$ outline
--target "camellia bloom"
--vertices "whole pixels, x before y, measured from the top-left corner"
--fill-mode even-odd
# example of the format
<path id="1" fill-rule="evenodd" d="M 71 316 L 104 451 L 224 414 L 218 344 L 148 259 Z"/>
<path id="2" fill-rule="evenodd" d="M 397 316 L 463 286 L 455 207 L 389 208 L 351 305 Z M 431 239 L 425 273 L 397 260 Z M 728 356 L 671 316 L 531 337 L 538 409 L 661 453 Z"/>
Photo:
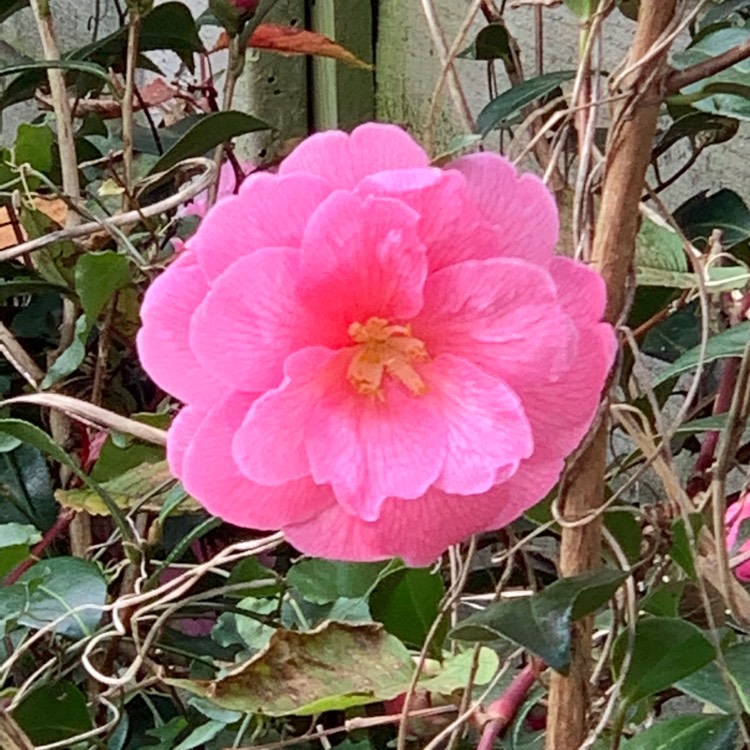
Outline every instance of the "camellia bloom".
<path id="1" fill-rule="evenodd" d="M 536 176 L 519 174 L 507 160 L 489 152 L 460 158 L 444 169 L 430 168 L 428 156 L 403 130 L 391 125 L 365 124 L 349 134 L 332 130 L 310 137 L 282 162 L 277 174 L 255 173 L 244 182 L 238 195 L 224 198 L 211 209 L 179 258 L 151 286 L 144 301 L 138 345 L 143 365 L 158 384 L 186 404 L 169 430 L 168 457 L 173 472 L 210 512 L 234 524 L 260 529 L 282 529 L 291 543 L 303 552 L 335 559 L 370 560 L 399 556 L 412 565 L 429 564 L 451 544 L 509 523 L 546 495 L 559 479 L 565 457 L 578 445 L 593 419 L 616 346 L 612 327 L 601 322 L 605 301 L 603 279 L 582 264 L 552 255 L 558 236 L 558 216 L 552 196 Z"/>
<path id="2" fill-rule="evenodd" d="M 750 538 L 746 538 L 743 542 L 738 543 L 742 525 L 746 522 L 750 523 L 750 493 L 746 493 L 739 500 L 728 507 L 725 514 L 726 534 L 727 547 L 731 555 L 750 552 Z M 750 582 L 750 560 L 746 560 L 734 569 L 735 574 L 740 581 Z"/>

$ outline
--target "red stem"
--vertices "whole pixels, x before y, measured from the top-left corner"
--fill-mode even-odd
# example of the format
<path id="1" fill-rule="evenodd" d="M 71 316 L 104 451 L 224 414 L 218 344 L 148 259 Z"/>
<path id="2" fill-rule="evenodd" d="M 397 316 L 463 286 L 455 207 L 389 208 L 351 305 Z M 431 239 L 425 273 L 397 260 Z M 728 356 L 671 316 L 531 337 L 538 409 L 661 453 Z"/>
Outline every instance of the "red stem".
<path id="1" fill-rule="evenodd" d="M 487 714 L 489 720 L 485 723 L 480 740 L 477 746 L 477 750 L 491 750 L 497 737 L 507 728 L 514 718 L 534 684 L 543 665 L 535 661 L 530 661 L 519 674 L 515 677 L 506 691 L 488 707 Z"/>
<path id="2" fill-rule="evenodd" d="M 38 561 L 47 549 L 55 540 L 59 536 L 65 531 L 70 524 L 76 512 L 69 509 L 60 513 L 52 527 L 46 531 L 41 540 L 31 550 L 30 557 L 22 562 L 15 568 L 7 574 L 5 581 L 6 585 L 11 585 L 15 583 L 25 571 Z"/>

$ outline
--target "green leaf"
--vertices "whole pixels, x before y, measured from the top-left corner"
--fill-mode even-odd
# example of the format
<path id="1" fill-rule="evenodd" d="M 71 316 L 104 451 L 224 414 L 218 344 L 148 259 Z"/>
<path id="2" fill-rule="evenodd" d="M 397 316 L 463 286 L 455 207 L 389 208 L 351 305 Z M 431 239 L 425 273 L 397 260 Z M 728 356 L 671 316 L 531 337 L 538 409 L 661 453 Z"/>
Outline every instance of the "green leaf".
<path id="1" fill-rule="evenodd" d="M 301 559 L 293 565 L 286 577 L 289 584 L 297 589 L 304 599 L 315 604 L 325 604 L 333 602 L 340 598 L 354 599 L 367 597 L 382 578 L 393 570 L 393 564 L 389 562 L 361 563 L 349 563 L 317 559 Z"/>
<path id="2" fill-rule="evenodd" d="M 92 325 L 114 293 L 129 284 L 131 279 L 127 257 L 112 251 L 86 253 L 80 256 L 75 266 L 75 285 L 84 313 Z"/>
<path id="3" fill-rule="evenodd" d="M 746 321 L 713 336 L 708 340 L 705 351 L 704 364 L 728 357 L 741 357 L 750 339 L 750 321 Z M 655 380 L 653 385 L 657 386 L 675 376 L 696 368 L 701 358 L 700 346 L 692 349 L 681 356 L 670 366 L 661 372 Z"/>
<path id="4" fill-rule="evenodd" d="M 729 249 L 750 239 L 750 211 L 742 198 L 736 193 L 727 189 L 722 189 L 710 195 L 706 191 L 702 191 L 678 207 L 674 214 L 675 219 L 689 240 L 702 248 L 716 228 L 723 233 L 722 242 Z"/>
<path id="5" fill-rule="evenodd" d="M 15 162 L 19 165 L 25 163 L 29 164 L 34 170 L 46 174 L 50 172 L 53 166 L 53 155 L 54 135 L 51 129 L 45 125 L 34 125 L 23 123 L 18 126 L 14 148 Z"/>
<path id="6" fill-rule="evenodd" d="M 750 0 L 722 0 L 708 11 L 702 20 L 701 24 L 701 28 L 705 28 L 711 25 L 724 21 L 732 15 L 741 11 L 745 11 L 750 8 Z"/>
<path id="7" fill-rule="evenodd" d="M 622 685 L 622 698 L 626 703 L 631 704 L 671 687 L 677 682 L 700 669 L 710 662 L 714 656 L 713 646 L 700 629 L 688 622 L 675 618 L 650 617 L 639 620 L 636 626 L 632 657 Z M 621 667 L 628 647 L 629 632 L 625 631 L 618 636 L 613 647 L 613 665 L 618 672 Z"/>
<path id="8" fill-rule="evenodd" d="M 87 709 L 86 697 L 74 684 L 64 681 L 58 681 L 38 688 L 25 697 L 14 711 L 12 716 L 35 745 L 61 742 L 91 729 L 93 725 Z"/>
<path id="9" fill-rule="evenodd" d="M 669 557 L 680 566 L 691 579 L 696 580 L 697 574 L 695 566 L 693 549 L 686 531 L 685 524 L 683 518 L 677 518 L 671 522 L 669 536 L 672 542 L 668 550 Z M 697 536 L 704 522 L 703 516 L 698 513 L 692 513 L 690 519 L 694 538 Z"/>
<path id="10" fill-rule="evenodd" d="M 71 557 L 56 557 L 36 563 L 19 578 L 18 584 L 28 584 L 31 591 L 26 609 L 18 619 L 19 624 L 36 629 L 42 628 L 65 614 L 80 606 L 89 605 L 87 609 L 72 613 L 55 627 L 55 632 L 75 639 L 89 635 L 96 629 L 101 619 L 102 608 L 106 602 L 107 587 L 106 582 L 98 566 L 90 561 Z"/>
<path id="11" fill-rule="evenodd" d="M 413 662 L 407 649 L 394 637 L 386 633 L 381 625 L 327 622 L 316 630 L 304 633 L 286 630 L 276 630 L 265 649 L 227 676 L 213 680 L 165 679 L 166 683 L 204 697 L 222 708 L 272 716 L 300 715 L 305 716 L 364 705 L 394 698 L 403 691 L 413 672 Z"/>
<path id="12" fill-rule="evenodd" d="M 634 514 L 625 510 L 614 509 L 604 514 L 604 525 L 620 545 L 628 560 L 631 564 L 635 564 L 641 559 L 642 530 L 641 525 Z"/>
<path id="13" fill-rule="evenodd" d="M 438 674 L 434 676 L 420 679 L 419 684 L 420 689 L 433 693 L 448 695 L 466 686 L 472 674 L 472 668 L 474 661 L 474 653 L 473 649 L 462 652 L 445 660 Z M 479 651 L 476 671 L 473 676 L 473 684 L 479 686 L 488 684 L 496 674 L 500 664 L 499 658 L 495 650 L 482 646 Z"/>
<path id="14" fill-rule="evenodd" d="M 42 389 L 48 389 L 77 370 L 85 358 L 86 354 L 86 346 L 91 328 L 85 315 L 81 315 L 76 321 L 73 340 L 70 344 L 57 358 L 47 372 L 41 384 Z"/>
<path id="15" fill-rule="evenodd" d="M 40 451 L 30 445 L 21 445 L 13 450 L 0 452 L 0 522 L 5 523 L 13 522 L 29 524 L 46 531 L 54 522 L 58 511 L 54 498 L 51 477 L 47 463 Z"/>
<path id="16" fill-rule="evenodd" d="M 503 22 L 494 22 L 483 27 L 478 33 L 473 43 L 457 56 L 461 58 L 487 61 L 498 59 L 512 62 L 511 39 L 507 28 Z"/>
<path id="17" fill-rule="evenodd" d="M 195 729 L 183 740 L 178 745 L 174 746 L 173 750 L 192 750 L 195 748 L 202 747 L 206 743 L 213 739 L 225 728 L 226 724 L 223 722 L 212 720 Z"/>
<path id="18" fill-rule="evenodd" d="M 26 524 L 8 523 L 0 525 L 0 577 L 3 577 L 20 563 L 28 558 L 30 553 L 30 546 L 40 541 L 42 537 L 36 527 Z"/>
<path id="19" fill-rule="evenodd" d="M 445 593 L 444 583 L 440 575 L 432 573 L 430 569 L 415 569 L 402 567 L 381 580 L 372 592 L 369 599 L 370 610 L 374 619 L 383 623 L 387 631 L 406 643 L 418 647 L 422 646 L 427 634 L 440 611 L 440 603 Z M 441 627 L 433 641 L 433 653 L 439 653 L 447 627 L 447 623 L 444 631 Z"/>
<path id="20" fill-rule="evenodd" d="M 203 155 L 223 143 L 227 142 L 236 137 L 248 133 L 264 130 L 268 130 L 270 126 L 264 122 L 248 114 L 237 111 L 225 111 L 205 114 L 186 132 L 179 139 L 156 163 L 151 169 L 149 173 L 156 173 L 167 170 L 184 159 Z"/>
<path id="21" fill-rule="evenodd" d="M 583 19 L 588 19 L 595 13 L 600 3 L 600 0 L 564 0 L 566 5 L 574 14 Z"/>
<path id="22" fill-rule="evenodd" d="M 696 699 L 710 704 L 727 713 L 735 713 L 735 704 L 728 692 L 726 683 L 718 664 L 714 661 L 678 682 L 676 686 L 679 690 Z M 727 670 L 726 677 L 734 687 L 743 709 L 746 713 L 750 712 L 750 641 L 734 645 L 725 651 L 724 658 Z"/>
<path id="23" fill-rule="evenodd" d="M 721 716 L 686 715 L 662 721 L 647 729 L 638 733 L 631 739 L 622 744 L 622 750 L 734 750 L 739 732 L 737 722 L 733 717 Z"/>
<path id="24" fill-rule="evenodd" d="M 709 113 L 728 116 L 750 122 L 750 97 L 743 93 L 732 93 L 733 90 L 739 92 L 746 88 L 750 75 L 750 62 L 746 59 L 727 69 L 684 88 L 680 93 L 694 108 Z M 679 70 L 707 61 L 731 49 L 746 43 L 750 40 L 750 30 L 739 27 L 731 27 L 719 29 L 701 38 L 686 50 L 673 56 L 673 65 Z"/>
<path id="25" fill-rule="evenodd" d="M 507 126 L 511 120 L 520 114 L 523 108 L 553 91 L 563 83 L 575 77 L 577 71 L 567 70 L 542 75 L 525 81 L 507 90 L 491 101 L 481 112 L 477 120 L 477 132 L 487 135 L 493 130 Z"/>
<path id="26" fill-rule="evenodd" d="M 273 597 L 281 593 L 282 587 L 278 575 L 272 570 L 261 564 L 256 557 L 246 557 L 235 564 L 230 573 L 227 584 L 246 583 L 250 584 L 247 590 L 235 593 L 229 596 Z M 263 581 L 278 581 L 265 586 L 257 585 Z"/>
<path id="27" fill-rule="evenodd" d="M 531 597 L 517 598 L 492 604 L 483 611 L 470 616 L 461 622 L 450 634 L 452 638 L 465 641 L 491 641 L 501 638 L 505 638 L 535 653 L 550 666 L 560 672 L 565 673 L 570 663 L 571 626 L 574 621 L 594 612 L 612 597 L 627 576 L 625 572 L 606 569 L 597 572 L 561 579 Z"/>

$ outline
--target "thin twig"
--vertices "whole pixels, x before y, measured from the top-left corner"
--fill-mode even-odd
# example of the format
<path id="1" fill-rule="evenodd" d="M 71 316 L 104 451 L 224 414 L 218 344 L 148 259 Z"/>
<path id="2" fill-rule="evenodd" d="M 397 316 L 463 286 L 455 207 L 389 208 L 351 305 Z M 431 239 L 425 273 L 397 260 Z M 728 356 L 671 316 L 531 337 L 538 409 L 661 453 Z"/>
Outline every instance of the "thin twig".
<path id="1" fill-rule="evenodd" d="M 667 76 L 664 86 L 666 94 L 673 94 L 694 83 L 717 74 L 745 60 L 750 58 L 750 39 L 728 50 L 721 54 L 681 70 L 675 70 Z"/>

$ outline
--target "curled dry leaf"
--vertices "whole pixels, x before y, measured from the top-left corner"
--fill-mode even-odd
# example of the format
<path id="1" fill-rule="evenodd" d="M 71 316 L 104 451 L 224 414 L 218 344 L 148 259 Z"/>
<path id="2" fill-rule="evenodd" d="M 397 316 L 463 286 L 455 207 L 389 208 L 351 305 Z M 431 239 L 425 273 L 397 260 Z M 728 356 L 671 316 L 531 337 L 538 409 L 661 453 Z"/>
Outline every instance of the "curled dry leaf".
<path id="1" fill-rule="evenodd" d="M 174 481 L 166 461 L 161 461 L 156 463 L 144 463 L 101 485 L 121 510 L 130 511 L 137 505 L 141 511 L 160 512 L 174 485 Z M 85 511 L 93 515 L 110 515 L 109 510 L 99 494 L 88 488 L 67 490 L 60 489 L 55 492 L 55 497 L 61 506 L 77 511 Z M 201 512 L 202 508 L 188 495 L 179 504 L 178 514 Z M 144 497 L 148 497 L 148 501 L 142 502 Z"/>
<path id="2" fill-rule="evenodd" d="M 252 34 L 248 43 L 248 47 L 261 49 L 285 55 L 314 55 L 335 59 L 361 69 L 372 70 L 373 66 L 360 59 L 344 47 L 328 37 L 313 31 L 275 24 L 269 23 L 259 25 Z M 226 32 L 222 32 L 213 51 L 228 49 L 229 41 Z"/>

